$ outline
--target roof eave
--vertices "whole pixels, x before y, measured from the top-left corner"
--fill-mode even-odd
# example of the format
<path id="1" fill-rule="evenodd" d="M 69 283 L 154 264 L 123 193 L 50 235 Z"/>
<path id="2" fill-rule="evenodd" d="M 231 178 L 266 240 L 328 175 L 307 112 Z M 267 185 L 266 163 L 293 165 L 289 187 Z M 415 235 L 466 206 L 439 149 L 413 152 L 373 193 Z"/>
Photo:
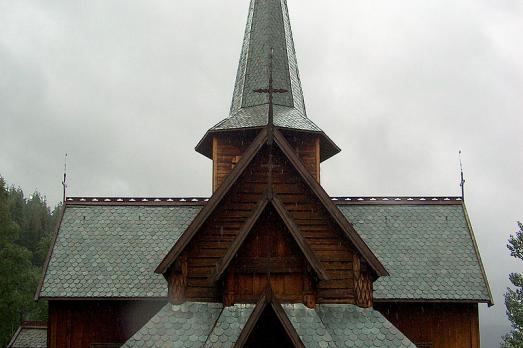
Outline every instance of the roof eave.
<path id="1" fill-rule="evenodd" d="M 434 298 L 377 298 L 375 297 L 373 301 L 376 303 L 465 303 L 463 304 L 470 303 L 486 303 L 489 307 L 493 305 L 493 302 L 489 299 L 456 299 Z"/>
<path id="2" fill-rule="evenodd" d="M 61 203 L 63 204 L 61 208 L 59 218 L 53 232 L 53 238 L 45 260 L 42 274 L 37 288 L 33 299 L 37 302 L 40 297 L 41 298 L 40 294 L 43 286 L 49 265 L 52 254 L 54 250 L 58 235 L 60 227 L 62 223 L 66 207 L 66 203 Z"/>
<path id="3" fill-rule="evenodd" d="M 215 135 L 243 131 L 261 130 L 266 126 L 258 126 L 256 127 L 233 128 L 229 129 L 209 129 L 195 147 L 195 150 L 199 153 L 212 160 L 212 137 Z M 308 134 L 316 134 L 320 136 L 321 145 L 320 156 L 320 162 L 322 162 L 341 152 L 341 150 L 325 132 L 321 131 L 316 131 L 304 130 L 293 128 L 275 127 L 280 130 Z"/>
<path id="4" fill-rule="evenodd" d="M 462 201 L 462 206 L 469 233 L 472 241 L 476 257 L 478 261 L 483 279 L 489 296 L 488 306 L 490 307 L 494 305 L 493 297 L 488 280 L 482 261 L 477 243 L 475 237 L 470 219 L 467 211 L 466 206 L 464 201 Z"/>

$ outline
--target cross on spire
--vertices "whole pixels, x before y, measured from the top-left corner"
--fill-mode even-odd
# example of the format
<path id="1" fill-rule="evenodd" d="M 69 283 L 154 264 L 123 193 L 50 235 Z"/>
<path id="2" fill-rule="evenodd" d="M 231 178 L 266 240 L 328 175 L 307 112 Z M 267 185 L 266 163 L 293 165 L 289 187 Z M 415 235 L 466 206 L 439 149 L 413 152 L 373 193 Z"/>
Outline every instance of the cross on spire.
<path id="1" fill-rule="evenodd" d="M 255 89 L 254 92 L 259 93 L 268 94 L 269 98 L 269 102 L 268 119 L 267 125 L 269 133 L 269 140 L 268 138 L 269 143 L 272 143 L 272 137 L 273 133 L 272 130 L 274 125 L 273 98 L 273 93 L 286 93 L 289 91 L 286 89 L 275 89 L 273 86 L 273 48 L 271 48 L 269 58 L 269 83 L 267 88 Z"/>

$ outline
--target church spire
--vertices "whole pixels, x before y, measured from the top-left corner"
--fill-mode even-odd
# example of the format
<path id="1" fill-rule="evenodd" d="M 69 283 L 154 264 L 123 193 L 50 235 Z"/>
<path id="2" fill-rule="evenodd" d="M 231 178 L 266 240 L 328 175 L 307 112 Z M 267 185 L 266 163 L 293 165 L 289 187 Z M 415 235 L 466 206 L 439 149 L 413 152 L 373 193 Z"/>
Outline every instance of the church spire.
<path id="1" fill-rule="evenodd" d="M 294 46 L 286 0 L 251 0 L 245 33 L 233 94 L 229 116 L 210 129 L 196 147 L 197 151 L 212 159 L 212 135 L 225 132 L 257 129 L 265 127 L 268 123 L 269 105 L 269 94 L 255 93 L 258 89 L 267 87 L 269 80 L 269 63 L 272 49 L 273 79 L 273 85 L 275 89 L 281 89 L 289 92 L 274 95 L 273 103 L 274 127 L 291 132 L 295 131 L 317 135 L 321 142 L 321 161 L 326 159 L 341 151 L 324 132 L 307 117 Z"/>
<path id="2" fill-rule="evenodd" d="M 272 52 L 274 88 L 282 88 L 292 92 L 284 95 L 275 96 L 274 104 L 294 108 L 302 117 L 306 116 L 302 90 L 298 70 L 296 57 L 288 13 L 286 0 L 251 0 L 243 45 L 234 90 L 230 113 L 232 117 L 243 109 L 260 105 L 268 104 L 268 95 L 255 94 L 254 90 L 267 83 L 268 76 L 269 60 Z"/>

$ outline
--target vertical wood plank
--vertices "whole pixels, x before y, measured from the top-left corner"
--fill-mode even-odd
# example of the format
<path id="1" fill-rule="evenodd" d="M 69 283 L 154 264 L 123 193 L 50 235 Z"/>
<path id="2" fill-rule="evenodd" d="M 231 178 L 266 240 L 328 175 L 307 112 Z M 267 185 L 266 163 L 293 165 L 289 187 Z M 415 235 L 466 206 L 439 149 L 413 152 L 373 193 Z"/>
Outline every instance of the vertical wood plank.
<path id="1" fill-rule="evenodd" d="M 479 337 L 479 328 L 477 304 L 459 303 L 378 303 L 374 303 L 374 308 L 380 312 L 395 326 L 401 331 L 415 344 L 432 344 L 432 348 L 457 348 L 470 347 L 477 348 L 480 346 Z"/>
<path id="2" fill-rule="evenodd" d="M 480 346 L 479 324 L 479 319 L 478 306 L 477 304 L 473 304 L 471 309 L 471 313 L 470 316 L 472 320 L 470 321 L 471 329 L 470 327 L 471 333 L 471 347 L 474 348 L 479 348 Z"/>
<path id="3" fill-rule="evenodd" d="M 217 179 L 218 169 L 218 138 L 217 136 L 213 136 L 212 143 L 212 150 L 213 156 L 212 154 L 213 162 L 213 177 L 212 188 L 213 192 L 216 191 L 217 187 L 217 183 L 218 177 Z"/>
<path id="4" fill-rule="evenodd" d="M 315 139 L 316 154 L 315 158 L 316 166 L 316 178 L 319 184 L 320 182 L 320 149 L 320 138 L 318 135 Z"/>

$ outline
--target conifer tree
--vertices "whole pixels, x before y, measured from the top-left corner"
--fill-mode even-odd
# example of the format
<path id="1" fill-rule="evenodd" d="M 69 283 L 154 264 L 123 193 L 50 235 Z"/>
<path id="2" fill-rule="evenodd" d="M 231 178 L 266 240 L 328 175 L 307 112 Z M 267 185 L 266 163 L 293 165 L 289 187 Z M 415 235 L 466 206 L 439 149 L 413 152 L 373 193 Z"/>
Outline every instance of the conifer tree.
<path id="1" fill-rule="evenodd" d="M 5 346 L 22 319 L 33 304 L 31 293 L 37 280 L 37 276 L 31 263 L 32 255 L 29 250 L 15 243 L 19 236 L 20 231 L 19 227 L 10 217 L 8 206 L 8 195 L 4 181 L 0 176 L 0 286 L 0 346 Z"/>
<path id="2" fill-rule="evenodd" d="M 503 347 L 508 348 L 519 348 L 523 347 L 523 275 L 520 273 L 512 273 L 508 276 L 515 289 L 508 288 L 505 294 L 505 302 L 508 319 L 510 320 L 513 330 L 503 337 Z M 517 258 L 523 261 L 523 224 L 518 221 L 519 230 L 515 235 L 511 235 L 508 241 L 507 247 L 510 251 L 512 256 Z"/>

